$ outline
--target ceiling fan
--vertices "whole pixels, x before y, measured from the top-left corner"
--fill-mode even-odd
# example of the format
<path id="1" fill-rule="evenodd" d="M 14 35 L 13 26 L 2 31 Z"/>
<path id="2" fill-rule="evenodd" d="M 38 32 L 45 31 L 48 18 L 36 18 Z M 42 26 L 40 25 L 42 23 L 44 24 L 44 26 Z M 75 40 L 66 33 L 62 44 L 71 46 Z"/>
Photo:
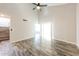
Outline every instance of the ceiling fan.
<path id="1" fill-rule="evenodd" d="M 42 6 L 43 7 L 47 7 L 46 3 L 45 5 L 43 4 L 37 3 L 33 3 L 33 5 L 37 6 L 33 8 L 33 10 L 38 9 L 36 10 L 40 10 Z"/>

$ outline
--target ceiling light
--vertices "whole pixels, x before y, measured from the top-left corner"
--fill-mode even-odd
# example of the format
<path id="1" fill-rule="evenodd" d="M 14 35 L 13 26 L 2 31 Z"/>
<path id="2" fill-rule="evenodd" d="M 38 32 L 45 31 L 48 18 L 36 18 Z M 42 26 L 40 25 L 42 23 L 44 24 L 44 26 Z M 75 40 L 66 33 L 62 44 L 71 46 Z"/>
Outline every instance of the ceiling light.
<path id="1" fill-rule="evenodd" d="M 38 11 L 40 8 L 40 6 L 37 6 Z"/>

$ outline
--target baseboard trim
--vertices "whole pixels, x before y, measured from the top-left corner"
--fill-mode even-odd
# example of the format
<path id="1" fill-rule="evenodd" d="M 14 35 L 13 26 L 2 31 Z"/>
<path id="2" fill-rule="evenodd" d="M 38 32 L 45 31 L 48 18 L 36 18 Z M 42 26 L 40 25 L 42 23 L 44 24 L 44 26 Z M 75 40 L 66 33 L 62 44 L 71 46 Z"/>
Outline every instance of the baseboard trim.
<path id="1" fill-rule="evenodd" d="M 66 41 L 62 40 L 54 39 L 60 41 L 71 44 L 77 46 L 76 43 Z"/>
<path id="2" fill-rule="evenodd" d="M 14 41 L 11 41 L 11 43 L 14 43 L 19 42 L 25 40 L 33 39 L 33 37 L 29 37 L 31 38 L 22 39 Z"/>

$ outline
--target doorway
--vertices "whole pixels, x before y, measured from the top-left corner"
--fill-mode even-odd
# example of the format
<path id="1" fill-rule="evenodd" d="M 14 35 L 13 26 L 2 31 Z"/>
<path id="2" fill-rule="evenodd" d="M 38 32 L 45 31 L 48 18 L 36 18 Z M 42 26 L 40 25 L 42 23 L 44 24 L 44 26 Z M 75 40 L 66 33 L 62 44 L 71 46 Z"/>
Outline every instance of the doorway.
<path id="1" fill-rule="evenodd" d="M 36 48 L 39 47 L 42 49 L 50 49 L 51 47 L 52 34 L 52 26 L 51 22 L 46 22 L 48 23 L 35 24 L 35 38 Z"/>
<path id="2" fill-rule="evenodd" d="M 49 22 L 45 23 L 42 23 L 41 26 L 41 47 L 45 49 L 50 49 L 51 47 L 52 34 L 52 24 Z"/>

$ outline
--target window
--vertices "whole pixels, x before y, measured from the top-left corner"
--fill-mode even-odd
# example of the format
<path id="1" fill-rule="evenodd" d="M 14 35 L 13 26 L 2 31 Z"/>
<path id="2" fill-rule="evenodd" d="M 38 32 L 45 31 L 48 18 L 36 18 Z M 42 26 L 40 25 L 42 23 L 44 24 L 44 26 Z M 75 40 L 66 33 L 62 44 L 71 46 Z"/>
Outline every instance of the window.
<path id="1" fill-rule="evenodd" d="M 1 17 L 0 18 L 0 27 L 9 27 L 10 25 L 10 19 L 9 18 Z"/>

